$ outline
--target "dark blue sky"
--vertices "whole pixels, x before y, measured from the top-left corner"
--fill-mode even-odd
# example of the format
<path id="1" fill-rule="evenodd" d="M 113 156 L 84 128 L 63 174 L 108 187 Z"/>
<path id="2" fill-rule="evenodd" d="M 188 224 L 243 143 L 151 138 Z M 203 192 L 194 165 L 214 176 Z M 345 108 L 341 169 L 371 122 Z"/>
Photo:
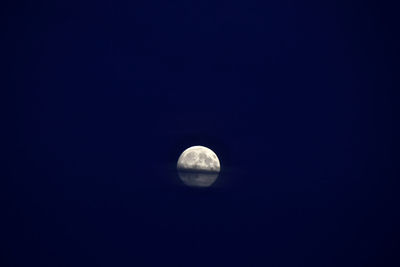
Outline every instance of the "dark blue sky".
<path id="1" fill-rule="evenodd" d="M 4 212 L 5 224 L 2 245 L 4 266 L 345 266 L 398 266 L 399 216 L 395 195 L 396 175 L 395 139 L 398 128 L 395 118 L 395 102 L 396 46 L 394 7 L 382 3 L 360 1 L 157 1 L 28 1 L 6 4 L 2 12 L 2 32 L 5 40 L 7 104 L 6 135 Z M 202 190 L 187 188 L 180 183 L 175 168 L 180 152 L 192 145 L 204 145 L 214 150 L 220 159 L 222 172 L 214 187 Z"/>

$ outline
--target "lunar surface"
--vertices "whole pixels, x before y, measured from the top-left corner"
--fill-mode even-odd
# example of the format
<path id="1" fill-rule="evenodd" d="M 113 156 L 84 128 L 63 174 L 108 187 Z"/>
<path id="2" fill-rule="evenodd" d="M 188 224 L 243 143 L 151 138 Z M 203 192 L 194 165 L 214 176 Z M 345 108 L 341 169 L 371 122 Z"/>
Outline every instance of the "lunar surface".
<path id="1" fill-rule="evenodd" d="M 208 187 L 212 185 L 216 180 L 217 179 L 219 174 L 218 173 L 214 173 L 194 172 L 189 172 L 179 171 L 179 176 L 185 185 L 193 187 Z"/>
<path id="2" fill-rule="evenodd" d="M 200 187 L 208 187 L 212 185 L 218 177 L 220 170 L 220 163 L 218 158 L 214 152 L 208 148 L 201 146 L 193 146 L 183 151 L 178 160 L 177 165 L 178 172 L 181 179 L 184 183 L 189 186 Z"/>

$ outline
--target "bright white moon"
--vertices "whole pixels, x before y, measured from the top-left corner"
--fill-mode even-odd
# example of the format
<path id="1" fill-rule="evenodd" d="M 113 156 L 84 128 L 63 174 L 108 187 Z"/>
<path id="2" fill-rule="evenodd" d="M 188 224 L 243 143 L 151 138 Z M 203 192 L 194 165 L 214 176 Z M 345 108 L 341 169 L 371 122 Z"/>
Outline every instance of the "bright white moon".
<path id="1" fill-rule="evenodd" d="M 214 183 L 218 176 L 220 169 L 220 163 L 218 158 L 214 152 L 210 149 L 206 147 L 202 146 L 193 146 L 183 151 L 178 160 L 177 164 L 177 168 L 179 172 L 179 176 L 184 183 L 189 186 L 202 187 L 206 187 L 210 186 Z"/>
<path id="2" fill-rule="evenodd" d="M 192 146 L 182 152 L 182 153 L 178 160 L 177 167 L 179 169 L 185 169 L 193 171 L 201 171 L 220 172 L 220 163 L 218 158 L 214 152 L 210 149 L 203 146 Z"/>

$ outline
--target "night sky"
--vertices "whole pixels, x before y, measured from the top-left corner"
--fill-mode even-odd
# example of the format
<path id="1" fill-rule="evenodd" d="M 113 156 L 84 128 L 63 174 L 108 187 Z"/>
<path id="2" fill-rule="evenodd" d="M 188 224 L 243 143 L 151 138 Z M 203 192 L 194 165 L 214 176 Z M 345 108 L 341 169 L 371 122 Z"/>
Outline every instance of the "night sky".
<path id="1" fill-rule="evenodd" d="M 395 83 L 399 70 L 397 58 L 398 40 L 395 6 L 374 1 L 98 1 L 10 1 L 1 8 L 1 25 L 4 69 L 2 82 L 5 119 L 2 124 L 3 139 L 1 185 L 1 266 L 113 266 L 319 266 L 399 266 L 400 227 L 397 182 L 399 156 L 395 146 L 399 125 L 395 112 L 397 93 Z M 176 169 L 176 163 L 181 152 L 194 144 L 211 148 L 218 155 L 222 172 L 213 187 L 207 188 L 189 188 L 180 181 Z"/>

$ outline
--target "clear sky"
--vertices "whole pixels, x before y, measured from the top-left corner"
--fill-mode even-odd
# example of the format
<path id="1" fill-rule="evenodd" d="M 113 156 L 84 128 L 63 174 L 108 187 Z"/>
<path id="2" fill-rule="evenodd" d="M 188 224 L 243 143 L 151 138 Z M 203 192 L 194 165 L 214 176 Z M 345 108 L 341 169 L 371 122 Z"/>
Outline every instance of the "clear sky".
<path id="1" fill-rule="evenodd" d="M 399 129 L 395 118 L 395 77 L 398 73 L 395 7 L 375 1 L 44 1 L 7 2 L 2 11 L 2 35 L 4 39 L 6 104 L 4 174 L 2 221 L 6 221 L 1 241 L 4 266 L 317 266 L 399 266 L 397 255 L 399 215 L 395 194 L 396 162 L 394 141 Z M 212 149 L 222 162 L 220 176 L 213 187 L 201 190 L 185 187 L 177 176 L 176 163 L 181 152 L 191 145 L 203 145 Z"/>

